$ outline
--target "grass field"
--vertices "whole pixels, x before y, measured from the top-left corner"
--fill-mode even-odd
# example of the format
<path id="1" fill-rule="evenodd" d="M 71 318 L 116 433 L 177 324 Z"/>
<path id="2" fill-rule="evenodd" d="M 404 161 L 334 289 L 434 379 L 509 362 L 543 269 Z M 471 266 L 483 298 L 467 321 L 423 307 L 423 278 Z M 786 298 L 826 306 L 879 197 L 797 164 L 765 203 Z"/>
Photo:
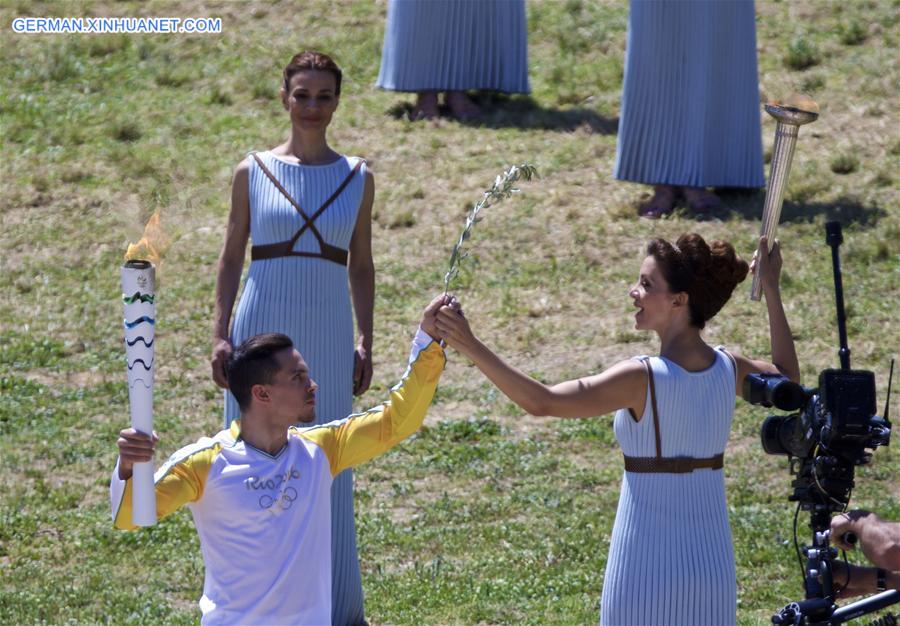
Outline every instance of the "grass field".
<path id="1" fill-rule="evenodd" d="M 475 250 L 457 284 L 468 315 L 483 338 L 515 364 L 548 382 L 598 371 L 624 357 L 656 350 L 653 337 L 633 332 L 627 287 L 635 278 L 645 240 L 690 231 L 730 240 L 747 256 L 754 248 L 764 194 L 725 194 L 727 208 L 701 221 L 685 209 L 660 222 L 637 221 L 634 206 L 646 189 L 611 179 L 628 14 L 626 2 L 528 2 L 531 97 L 495 98 L 482 125 L 410 123 L 402 114 L 411 96 L 375 90 L 386 2 L 21 2 L 2 3 L 0 250 L 0 623 L 196 623 L 204 569 L 190 515 L 183 510 L 152 529 L 131 534 L 112 531 L 106 485 L 115 460 L 114 435 L 128 423 L 117 270 L 126 247 L 157 208 L 173 242 L 160 271 L 157 338 L 156 418 L 161 458 L 221 424 L 221 400 L 208 369 L 216 260 L 224 231 L 232 169 L 247 151 L 275 146 L 290 128 L 276 96 L 282 65 L 303 47 L 332 52 L 345 71 L 344 96 L 329 138 L 338 151 L 366 156 L 377 176 L 374 235 L 377 272 L 375 382 L 358 406 L 376 404 L 400 375 L 417 314 L 441 285 L 447 259 L 468 208 L 505 165 L 528 160 L 540 168 L 541 180 L 524 185 L 522 195 L 492 209 L 474 233 Z M 357 472 L 357 520 L 368 616 L 373 624 L 595 624 L 622 468 L 609 417 L 560 422 L 523 415 L 461 358 L 452 354 L 434 406 L 420 434 Z M 889 359 L 896 354 L 900 274 L 898 40 L 899 2 L 862 0 L 854 2 L 757 2 L 760 89 L 768 99 L 803 90 L 821 104 L 821 120 L 801 130 L 779 234 L 785 257 L 784 294 L 806 385 L 838 359 L 830 260 L 822 224 L 833 217 L 844 223 L 843 268 L 853 366 L 876 371 L 880 411 L 884 403 Z M 729 505 L 737 559 L 741 624 L 767 623 L 772 611 L 803 594 L 791 539 L 790 479 L 784 459 L 763 454 L 757 434 L 766 410 L 738 401 L 726 463 Z M 11 18 L 25 15 L 222 17 L 222 35 L 15 35 Z M 769 351 L 764 307 L 746 298 L 747 283 L 708 328 L 707 340 L 761 356 Z M 900 519 L 900 454 L 885 447 L 859 472 L 854 504 Z M 763 122 L 764 146 L 771 150 L 774 122 Z"/>

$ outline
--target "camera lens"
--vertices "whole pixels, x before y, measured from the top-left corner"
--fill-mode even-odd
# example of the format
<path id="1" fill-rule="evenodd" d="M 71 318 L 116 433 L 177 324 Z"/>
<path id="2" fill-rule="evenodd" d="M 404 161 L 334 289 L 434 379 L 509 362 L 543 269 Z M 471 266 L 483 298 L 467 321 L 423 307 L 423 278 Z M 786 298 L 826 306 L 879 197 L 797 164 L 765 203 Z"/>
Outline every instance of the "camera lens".
<path id="1" fill-rule="evenodd" d="M 781 416 L 769 415 L 764 421 L 761 428 L 761 443 L 763 448 L 766 453 L 774 455 L 786 455 L 790 453 L 789 443 L 791 434 L 794 426 L 795 416 Z"/>
<path id="2" fill-rule="evenodd" d="M 809 397 L 809 392 L 798 384 L 779 374 L 763 373 L 753 373 L 746 376 L 743 383 L 742 395 L 748 402 L 766 407 L 775 407 L 782 410 L 796 410 L 802 408 Z"/>
<path id="3" fill-rule="evenodd" d="M 771 398 L 772 404 L 782 410 L 796 410 L 801 408 L 805 404 L 807 397 L 807 393 L 800 385 L 789 380 L 784 380 L 771 387 Z"/>

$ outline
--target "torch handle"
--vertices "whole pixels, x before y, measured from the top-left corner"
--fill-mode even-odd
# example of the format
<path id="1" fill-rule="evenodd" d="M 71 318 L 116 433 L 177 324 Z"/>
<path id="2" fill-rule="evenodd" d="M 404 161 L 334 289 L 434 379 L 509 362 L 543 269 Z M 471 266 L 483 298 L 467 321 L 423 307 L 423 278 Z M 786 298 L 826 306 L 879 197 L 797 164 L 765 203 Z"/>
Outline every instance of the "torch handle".
<path id="1" fill-rule="evenodd" d="M 154 474 L 154 463 L 150 461 L 142 463 L 135 463 L 133 467 L 132 482 L 132 524 L 144 527 L 155 525 L 157 521 L 157 514 L 155 497 Z"/>
<path id="2" fill-rule="evenodd" d="M 760 236 L 766 236 L 770 251 L 773 244 L 783 204 L 784 194 L 787 184 L 799 130 L 799 125 L 777 122 L 776 127 L 776 132 L 771 163 L 770 175 L 766 195 L 760 232 Z M 759 301 L 761 297 L 761 287 L 760 276 L 758 272 L 753 275 L 750 298 L 754 301 Z"/>

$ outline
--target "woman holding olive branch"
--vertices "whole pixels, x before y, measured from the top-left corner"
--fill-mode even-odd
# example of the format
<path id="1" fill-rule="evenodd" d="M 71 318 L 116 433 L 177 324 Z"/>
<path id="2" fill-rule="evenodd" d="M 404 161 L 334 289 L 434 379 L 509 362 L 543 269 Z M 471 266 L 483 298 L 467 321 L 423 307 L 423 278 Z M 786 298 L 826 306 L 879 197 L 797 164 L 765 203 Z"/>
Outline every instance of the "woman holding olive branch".
<path id="1" fill-rule="evenodd" d="M 698 234 L 682 235 L 674 244 L 660 239 L 651 240 L 637 280 L 628 293 L 636 308 L 635 329 L 654 331 L 660 339 L 660 354 L 621 361 L 600 374 L 546 386 L 506 363 L 474 335 L 465 316 L 445 305 L 439 312 L 437 326 L 448 345 L 467 356 L 510 399 L 531 414 L 575 418 L 601 415 L 615 410 L 614 431 L 623 451 L 625 469 L 609 553 L 601 601 L 601 624 L 734 624 L 736 619 L 736 581 L 734 557 L 724 489 L 723 454 L 729 435 L 736 394 L 740 394 L 743 378 L 751 372 L 778 372 L 797 382 L 800 370 L 779 290 L 781 258 L 777 241 L 769 254 L 765 239 L 761 237 L 752 270 L 760 273 L 768 310 L 772 362 L 747 357 L 708 345 L 700 335 L 705 324 L 725 305 L 736 285 L 744 279 L 749 268 L 729 243 L 716 241 L 709 245 Z"/>

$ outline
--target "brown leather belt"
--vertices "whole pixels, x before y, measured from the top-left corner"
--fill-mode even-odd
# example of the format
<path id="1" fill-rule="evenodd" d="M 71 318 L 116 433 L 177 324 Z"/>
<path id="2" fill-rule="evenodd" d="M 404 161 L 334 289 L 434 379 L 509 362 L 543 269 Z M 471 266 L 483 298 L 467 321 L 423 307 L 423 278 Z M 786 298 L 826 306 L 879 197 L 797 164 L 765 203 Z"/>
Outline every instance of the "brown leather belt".
<path id="1" fill-rule="evenodd" d="M 624 455 L 625 469 L 630 472 L 639 473 L 689 473 L 699 469 L 712 469 L 717 470 L 723 468 L 723 453 L 712 457 L 706 458 L 676 457 L 663 458 L 659 457 L 635 457 Z"/>

